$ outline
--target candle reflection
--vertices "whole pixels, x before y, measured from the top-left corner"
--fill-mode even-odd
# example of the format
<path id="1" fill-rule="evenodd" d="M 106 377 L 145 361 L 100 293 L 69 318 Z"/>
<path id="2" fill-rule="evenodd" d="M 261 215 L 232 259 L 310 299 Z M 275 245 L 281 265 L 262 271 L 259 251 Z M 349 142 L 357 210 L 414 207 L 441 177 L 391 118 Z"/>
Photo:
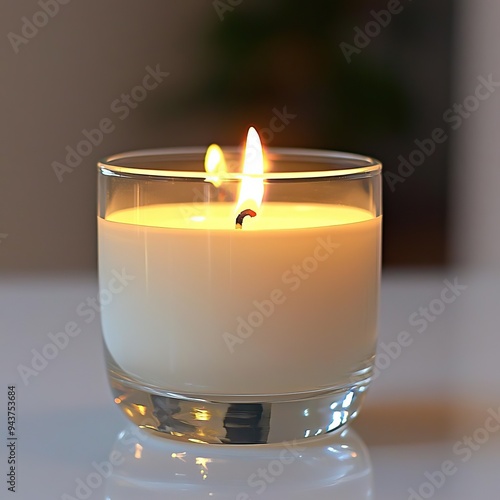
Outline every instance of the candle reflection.
<path id="1" fill-rule="evenodd" d="M 209 446 L 165 440 L 130 425 L 119 433 L 110 454 L 121 459 L 106 483 L 106 500 L 153 500 L 167 498 L 197 500 L 215 497 L 220 499 L 251 498 L 271 499 L 282 498 L 296 500 L 305 498 L 323 500 L 334 498 L 340 500 L 372 500 L 372 469 L 367 449 L 358 436 L 350 429 L 309 441 L 296 441 L 272 445 L 244 447 L 238 446 Z"/>

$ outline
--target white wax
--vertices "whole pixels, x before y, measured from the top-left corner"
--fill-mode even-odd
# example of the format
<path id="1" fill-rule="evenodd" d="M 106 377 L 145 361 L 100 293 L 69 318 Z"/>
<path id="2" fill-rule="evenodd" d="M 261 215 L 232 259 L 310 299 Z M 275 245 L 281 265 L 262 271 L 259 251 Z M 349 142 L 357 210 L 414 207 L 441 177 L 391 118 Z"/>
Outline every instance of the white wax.
<path id="1" fill-rule="evenodd" d="M 228 204 L 209 205 L 206 213 L 188 205 L 157 205 L 113 212 L 106 220 L 98 219 L 100 285 L 105 288 L 114 271 L 124 270 L 135 279 L 102 310 L 103 333 L 108 350 L 123 370 L 145 382 L 179 393 L 207 395 L 228 394 L 244 395 L 301 392 L 328 388 L 343 382 L 373 354 L 375 349 L 378 299 L 381 218 L 357 208 L 336 205 L 267 203 L 255 218 L 245 217 L 242 230 L 234 229 L 233 207 Z"/>

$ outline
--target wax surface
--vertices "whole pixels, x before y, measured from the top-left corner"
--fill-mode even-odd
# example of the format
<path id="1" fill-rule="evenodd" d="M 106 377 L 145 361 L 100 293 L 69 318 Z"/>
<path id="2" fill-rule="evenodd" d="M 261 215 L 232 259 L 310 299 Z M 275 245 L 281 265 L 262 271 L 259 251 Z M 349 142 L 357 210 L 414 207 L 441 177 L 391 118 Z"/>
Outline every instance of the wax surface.
<path id="1" fill-rule="evenodd" d="M 187 229 L 209 229 L 213 230 L 228 229 L 234 229 L 235 221 L 238 212 L 234 210 L 234 204 L 224 203 L 216 203 L 202 208 L 196 205 L 177 204 L 163 205 L 153 205 L 116 211 L 107 217 L 107 221 L 156 227 Z M 244 221 L 244 227 L 245 231 L 294 229 L 327 226 L 361 222 L 373 218 L 369 211 L 357 208 L 346 206 L 314 204 L 300 205 L 289 203 L 269 203 L 264 205 L 258 210 L 256 218 L 246 217 Z"/>
<path id="2" fill-rule="evenodd" d="M 107 349 L 122 369 L 145 382 L 181 393 L 198 394 L 275 394 L 318 390 L 348 382 L 348 375 L 363 366 L 375 351 L 379 279 L 379 263 L 381 218 L 360 209 L 342 206 L 309 205 L 293 207 L 289 204 L 270 203 L 253 219 L 245 218 L 242 231 L 234 229 L 232 207 L 221 205 L 204 214 L 190 206 L 171 205 L 115 212 L 105 220 L 98 218 L 100 287 L 104 288 L 115 272 L 124 270 L 135 279 L 102 310 L 102 324 Z"/>

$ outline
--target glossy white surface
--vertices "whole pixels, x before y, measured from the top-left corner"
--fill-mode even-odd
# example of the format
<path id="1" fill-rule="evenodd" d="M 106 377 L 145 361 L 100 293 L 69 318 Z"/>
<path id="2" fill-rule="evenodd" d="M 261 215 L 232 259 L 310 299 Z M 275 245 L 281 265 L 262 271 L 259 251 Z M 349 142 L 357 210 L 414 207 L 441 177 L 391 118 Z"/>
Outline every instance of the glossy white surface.
<path id="1" fill-rule="evenodd" d="M 76 312 L 78 305 L 97 295 L 95 278 L 81 276 L 64 279 L 4 280 L 0 286 L 0 379 L 3 394 L 0 398 L 0 430 L 1 435 L 0 470 L 7 472 L 6 437 L 7 385 L 17 385 L 17 494 L 10 497 L 25 500 L 46 500 L 80 498 L 109 499 L 204 498 L 199 492 L 215 494 L 206 498 L 237 498 L 234 493 L 254 493 L 250 498 L 367 499 L 370 477 L 367 458 L 363 447 L 354 434 L 341 443 L 332 437 L 331 448 L 345 444 L 359 456 L 338 460 L 323 447 L 311 447 L 304 459 L 285 465 L 272 486 L 259 496 L 243 479 L 276 459 L 272 454 L 259 458 L 253 454 L 221 458 L 222 450 L 186 448 L 140 435 L 140 442 L 116 440 L 120 432 L 132 429 L 114 406 L 105 376 L 98 317 L 86 323 Z M 449 461 L 457 468 L 430 497 L 439 500 L 495 499 L 500 489 L 500 429 L 483 432 L 488 417 L 499 409 L 498 389 L 500 374 L 497 310 L 499 302 L 498 277 L 450 271 L 439 275 L 403 274 L 384 276 L 382 290 L 381 341 L 387 346 L 405 329 L 414 340 L 383 370 L 370 391 L 357 425 L 358 432 L 367 442 L 372 463 L 375 497 L 379 500 L 405 500 L 410 497 L 409 488 L 417 490 L 428 480 L 425 474 L 440 478 L 436 471 Z M 19 364 L 30 367 L 34 352 L 41 352 L 50 341 L 48 334 L 60 332 L 73 320 L 81 330 L 37 375 L 27 376 L 25 385 L 18 372 Z M 439 297 L 446 278 L 452 282 L 455 278 L 468 288 L 420 333 L 409 322 L 409 316 Z M 99 477 L 95 465 L 109 460 L 113 450 L 123 453 L 125 461 L 113 467 L 113 475 L 105 479 L 107 468 Z M 214 452 L 220 462 L 208 463 L 207 480 L 203 478 L 195 458 L 214 458 Z M 162 478 L 175 477 L 183 486 L 168 494 L 169 485 Z M 92 487 L 88 496 L 76 487 L 90 476 Z M 470 456 L 458 442 L 471 437 Z M 9 498 L 6 482 L 1 481 L 0 498 Z M 142 446 L 142 459 L 135 458 L 137 444 Z M 171 454 L 186 452 L 186 463 Z M 317 489 L 321 483 L 329 486 L 323 491 Z M 159 479 L 151 490 L 151 479 Z M 308 485 L 317 490 L 304 491 Z"/>
<path id="2" fill-rule="evenodd" d="M 372 477 L 368 451 L 360 439 L 351 431 L 312 442 L 290 442 L 278 446 L 227 447 L 178 443 L 151 436 L 130 426 L 119 434 L 111 452 L 117 464 L 105 485 L 106 499 L 115 500 L 139 498 L 146 500 L 156 500 L 161 498 L 249 500 L 254 498 L 271 499 L 282 498 L 298 500 L 304 498 L 349 500 L 353 498 L 365 500 L 372 499 Z"/>

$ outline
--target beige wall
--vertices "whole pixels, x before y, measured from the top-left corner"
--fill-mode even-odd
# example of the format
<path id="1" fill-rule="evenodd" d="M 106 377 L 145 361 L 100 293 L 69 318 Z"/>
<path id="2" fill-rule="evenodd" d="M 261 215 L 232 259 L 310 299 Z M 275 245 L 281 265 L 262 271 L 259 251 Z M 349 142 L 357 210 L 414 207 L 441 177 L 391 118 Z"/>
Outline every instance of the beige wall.
<path id="1" fill-rule="evenodd" d="M 456 263 L 489 269 L 500 269 L 500 162 L 499 158 L 500 146 L 499 138 L 500 128 L 500 87 L 486 100 L 481 102 L 480 106 L 471 116 L 464 120 L 463 125 L 454 135 L 454 169 L 455 173 L 451 187 L 452 203 L 450 214 L 453 231 L 451 243 L 452 254 Z M 491 73 L 495 82 L 500 82 L 500 32 L 498 28 L 500 17 L 500 2 L 496 0 L 460 0 L 456 33 L 455 82 L 454 101 L 461 104 L 467 96 L 472 95 L 478 84 L 478 76 L 488 77 Z"/>
<path id="2" fill-rule="evenodd" d="M 178 2 L 158 0 L 143 2 L 124 0 L 69 2 L 25 44 L 20 45 L 17 55 L 7 37 L 10 32 L 21 35 L 23 15 L 30 19 L 41 9 L 37 1 L 4 2 L 0 19 L 1 90 L 0 137 L 0 234 L 9 236 L 0 238 L 0 268 L 1 272 L 60 272 L 94 269 L 96 260 L 95 187 L 96 183 L 95 164 L 97 159 L 107 154 L 134 148 L 169 145 L 179 142 L 174 125 L 168 122 L 168 117 L 159 118 L 157 109 L 169 93 L 182 86 L 191 77 L 193 49 L 198 42 L 196 36 L 207 16 L 217 16 L 211 3 L 195 0 Z M 64 161 L 66 145 L 75 146 L 82 138 L 82 128 L 92 129 L 105 117 L 110 118 L 116 127 L 71 174 L 66 174 L 60 184 L 51 166 L 53 161 Z M 157 66 L 171 75 L 123 120 L 109 108 L 112 102 L 141 82 L 147 66 Z M 36 18 L 43 23 L 43 15 Z"/>

